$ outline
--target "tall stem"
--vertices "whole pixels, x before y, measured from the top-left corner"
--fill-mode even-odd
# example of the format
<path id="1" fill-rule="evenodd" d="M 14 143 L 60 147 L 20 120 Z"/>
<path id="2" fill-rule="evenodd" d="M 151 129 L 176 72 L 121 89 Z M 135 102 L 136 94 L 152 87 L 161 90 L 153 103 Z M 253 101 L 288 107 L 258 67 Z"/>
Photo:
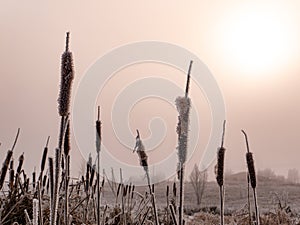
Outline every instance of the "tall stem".
<path id="1" fill-rule="evenodd" d="M 254 198 L 255 208 L 256 221 L 256 225 L 260 225 L 260 223 L 259 214 L 257 201 L 256 188 L 253 188 L 253 194 Z"/>
<path id="2" fill-rule="evenodd" d="M 223 225 L 224 225 L 224 186 L 222 185 L 223 186 L 219 186 L 220 190 L 220 224 Z"/>
<path id="3" fill-rule="evenodd" d="M 184 181 L 183 183 L 184 177 L 184 166 L 182 163 L 180 166 L 180 187 L 179 204 L 179 225 L 183 225 L 184 224 L 183 221 L 183 211 L 184 195 Z"/>

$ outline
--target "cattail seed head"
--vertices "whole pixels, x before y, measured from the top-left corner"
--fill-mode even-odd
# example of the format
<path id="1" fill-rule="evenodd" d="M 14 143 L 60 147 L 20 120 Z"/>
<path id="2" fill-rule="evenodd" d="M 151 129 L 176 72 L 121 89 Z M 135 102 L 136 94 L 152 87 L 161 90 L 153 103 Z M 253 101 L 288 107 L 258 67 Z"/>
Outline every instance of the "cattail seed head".
<path id="1" fill-rule="evenodd" d="M 41 171 L 44 171 L 46 161 L 48 149 L 48 147 L 45 147 L 43 153 L 41 165 Z"/>
<path id="2" fill-rule="evenodd" d="M 14 186 L 14 169 L 10 169 L 9 180 L 9 187 L 11 191 L 12 191 L 12 190 Z"/>
<path id="3" fill-rule="evenodd" d="M 176 183 L 175 181 L 173 184 L 173 194 L 175 198 L 177 196 L 177 192 Z"/>
<path id="4" fill-rule="evenodd" d="M 53 158 L 49 157 L 48 159 L 49 163 L 49 175 L 50 191 L 50 199 L 54 200 L 53 199 L 54 189 L 54 167 Z"/>
<path id="5" fill-rule="evenodd" d="M 140 138 L 140 136 L 138 130 L 137 131 L 136 144 L 134 150 L 133 149 L 134 153 L 136 151 L 139 157 L 140 163 L 140 164 L 144 169 L 147 174 L 148 171 L 148 163 L 147 161 L 148 157 L 145 151 L 145 148 Z"/>
<path id="6" fill-rule="evenodd" d="M 96 169 L 96 165 L 93 165 L 91 172 L 90 182 L 90 186 L 92 186 L 93 182 Z"/>
<path id="7" fill-rule="evenodd" d="M 188 130 L 189 121 L 190 103 L 190 99 L 187 97 L 177 97 L 175 101 L 178 113 L 179 113 L 178 120 L 177 129 L 176 129 L 178 136 L 178 148 L 177 146 L 178 154 L 178 159 L 179 159 L 177 167 L 177 171 L 179 171 L 184 164 L 186 160 L 187 154 L 187 150 Z"/>
<path id="8" fill-rule="evenodd" d="M 70 145 L 71 147 L 70 140 L 70 122 L 68 122 L 65 134 L 64 141 L 64 152 L 65 156 L 68 156 L 71 148 Z"/>
<path id="9" fill-rule="evenodd" d="M 101 129 L 100 112 L 100 108 L 98 105 L 98 118 L 96 122 L 96 149 L 97 153 L 99 153 L 101 148 L 101 142 L 102 138 Z"/>
<path id="10" fill-rule="evenodd" d="M 69 47 L 69 33 L 67 33 L 66 46 L 66 51 L 62 54 L 61 63 L 61 80 L 59 98 L 58 100 L 59 104 L 59 112 L 60 116 L 67 116 L 69 113 L 70 104 L 71 92 L 72 82 L 74 78 L 73 59 L 72 54 L 69 50 L 68 45 Z"/>
<path id="11" fill-rule="evenodd" d="M 169 185 L 167 185 L 166 196 L 167 198 L 169 195 Z"/>
<path id="12" fill-rule="evenodd" d="M 19 165 L 18 163 L 17 171 L 16 171 L 19 175 L 22 169 L 22 167 L 24 160 L 24 152 L 19 158 Z"/>
<path id="13" fill-rule="evenodd" d="M 248 171 L 250 179 L 251 186 L 253 189 L 256 188 L 256 176 L 254 164 L 253 155 L 251 152 L 247 152 L 246 155 L 247 164 L 248 168 Z"/>
<path id="14" fill-rule="evenodd" d="M 218 153 L 217 165 L 216 178 L 217 182 L 219 186 L 223 186 L 224 182 L 224 163 L 225 149 L 226 148 L 223 147 L 219 148 Z"/>
<path id="15" fill-rule="evenodd" d="M 0 179 L 0 190 L 2 189 L 5 179 L 6 175 L 9 165 L 10 161 L 12 157 L 13 152 L 10 149 L 7 153 L 7 155 L 2 167 Z"/>

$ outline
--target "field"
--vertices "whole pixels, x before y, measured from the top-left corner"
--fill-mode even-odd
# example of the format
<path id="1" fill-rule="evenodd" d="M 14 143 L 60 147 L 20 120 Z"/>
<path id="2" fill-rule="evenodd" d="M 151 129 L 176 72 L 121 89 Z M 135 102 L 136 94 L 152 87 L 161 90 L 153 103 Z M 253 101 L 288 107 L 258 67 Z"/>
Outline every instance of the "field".
<path id="1" fill-rule="evenodd" d="M 91 155 L 85 165 L 80 178 L 72 178 L 70 166 L 76 166 L 71 163 L 71 141 L 72 133 L 70 115 L 72 81 L 74 77 L 74 70 L 72 54 L 69 50 L 69 32 L 66 34 L 66 47 L 61 59 L 61 82 L 58 103 L 58 110 L 60 121 L 59 137 L 54 157 L 48 155 L 49 136 L 43 152 L 41 151 L 41 162 L 35 162 L 34 165 L 41 165 L 31 175 L 23 169 L 24 153 L 19 156 L 14 155 L 14 148 L 18 140 L 20 130 L 19 128 L 14 142 L 3 161 L 0 177 L 0 225 L 16 224 L 37 225 L 60 225 L 81 224 L 114 225 L 173 224 L 177 225 L 190 224 L 263 224 L 267 225 L 280 224 L 299 224 L 300 206 L 299 200 L 300 194 L 299 185 L 285 183 L 279 180 L 271 180 L 265 177 L 257 176 L 254 165 L 254 156 L 249 148 L 247 134 L 243 131 L 247 148 L 246 158 L 248 171 L 224 177 L 225 147 L 223 147 L 225 136 L 225 117 L 223 123 L 223 132 L 220 136 L 220 145 L 217 152 L 216 181 L 207 183 L 201 204 L 196 204 L 195 191 L 184 175 L 188 149 L 191 100 L 188 95 L 193 61 L 190 61 L 185 90 L 185 95 L 176 98 L 175 103 L 178 113 L 178 120 L 176 129 L 178 162 L 177 172 L 178 178 L 175 182 L 166 182 L 158 184 L 151 184 L 147 152 L 137 129 L 135 150 L 148 186 L 136 186 L 122 180 L 122 168 L 120 168 L 120 183 L 110 181 L 101 176 L 101 161 L 102 131 L 102 124 L 100 116 L 100 106 L 98 106 L 98 114 L 95 124 L 94 134 L 85 134 L 94 136 L 95 149 L 90 149 L 97 152 L 97 159 L 93 161 Z"/>
<path id="2" fill-rule="evenodd" d="M 258 182 L 258 202 L 261 215 L 261 224 L 300 224 L 300 190 L 300 184 L 292 184 L 276 180 L 271 180 L 264 177 L 259 177 Z M 213 181 L 214 182 L 208 182 L 203 197 L 201 205 L 199 207 L 196 203 L 195 193 L 191 184 L 187 182 L 185 185 L 185 217 L 188 224 L 219 224 L 219 200 L 218 187 L 217 183 Z M 239 173 L 226 178 L 225 184 L 225 224 L 244 224 L 248 223 L 247 195 L 247 182 L 245 173 Z M 171 186 L 174 184 L 170 182 L 165 182 L 156 185 L 155 190 L 156 198 L 160 210 L 165 209 L 167 200 L 166 195 L 166 186 Z M 109 190 L 105 192 L 103 200 L 112 203 L 113 196 Z M 136 190 L 141 193 L 147 192 L 147 187 L 137 187 Z M 252 195 L 250 191 L 250 196 L 252 200 Z"/>

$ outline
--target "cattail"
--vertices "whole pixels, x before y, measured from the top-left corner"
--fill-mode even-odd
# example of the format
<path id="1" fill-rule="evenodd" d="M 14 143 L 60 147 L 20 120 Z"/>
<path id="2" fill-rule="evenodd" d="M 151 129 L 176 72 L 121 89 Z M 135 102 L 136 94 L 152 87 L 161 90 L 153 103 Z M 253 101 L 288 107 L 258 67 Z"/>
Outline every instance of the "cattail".
<path id="1" fill-rule="evenodd" d="M 259 213 L 257 200 L 256 189 L 256 176 L 254 164 L 253 156 L 252 152 L 250 152 L 249 144 L 247 135 L 243 129 L 242 132 L 244 134 L 246 143 L 247 150 L 246 157 L 247 165 L 248 169 L 248 173 L 250 180 L 251 186 L 253 190 L 253 195 L 255 207 L 256 223 L 256 225 L 260 225 Z"/>
<path id="2" fill-rule="evenodd" d="M 34 167 L 34 172 L 32 174 L 33 180 L 33 184 L 32 184 L 34 189 L 35 189 L 36 179 L 36 174 L 35 169 Z"/>
<path id="3" fill-rule="evenodd" d="M 217 162 L 218 160 L 217 169 L 217 175 L 216 179 L 219 186 L 223 186 L 224 178 L 224 162 L 225 148 L 221 147 L 220 149 L 219 147 L 218 153 L 218 157 Z"/>
<path id="4" fill-rule="evenodd" d="M 216 179 L 220 189 L 220 224 L 223 225 L 224 223 L 224 182 L 224 163 L 225 153 L 225 149 L 223 146 L 224 144 L 225 128 L 226 121 L 224 121 L 223 126 L 223 132 L 222 137 L 221 146 L 218 150 L 217 157 Z"/>
<path id="5" fill-rule="evenodd" d="M 54 184 L 54 171 L 53 158 L 51 157 L 48 158 L 49 162 L 49 175 L 50 191 L 50 201 L 51 199 L 53 200 Z"/>
<path id="6" fill-rule="evenodd" d="M 256 188 L 256 176 L 254 164 L 253 155 L 251 152 L 247 152 L 246 155 L 246 159 L 249 173 L 251 186 L 252 188 Z"/>
<path id="7" fill-rule="evenodd" d="M 94 164 L 91 171 L 90 184 L 90 186 L 92 186 L 94 178 L 96 167 L 96 165 Z"/>
<path id="8" fill-rule="evenodd" d="M 175 183 L 174 181 L 173 186 L 173 190 L 172 188 L 173 192 L 174 197 L 178 196 L 177 195 L 176 181 Z"/>
<path id="9" fill-rule="evenodd" d="M 100 113 L 100 108 L 98 105 L 98 117 L 96 121 L 96 149 L 97 153 L 99 153 L 101 149 L 101 143 L 102 137 L 101 132 L 101 128 Z"/>
<path id="10" fill-rule="evenodd" d="M 96 143 L 97 161 L 97 225 L 100 225 L 100 206 L 101 202 L 100 187 L 100 160 L 101 142 L 102 138 L 101 131 L 100 111 L 100 106 L 98 106 L 98 116 L 96 122 Z"/>
<path id="11" fill-rule="evenodd" d="M 41 164 L 41 173 L 44 171 L 45 165 L 46 160 L 48 151 L 48 145 L 50 137 L 49 135 L 47 141 L 47 142 L 45 147 L 43 153 Z"/>
<path id="12" fill-rule="evenodd" d="M 24 160 L 24 153 L 22 153 L 22 154 L 19 158 L 19 163 L 17 169 L 16 173 L 17 172 L 19 175 L 20 173 L 21 172 Z"/>
<path id="13" fill-rule="evenodd" d="M 84 191 L 88 192 L 89 188 L 89 184 L 90 180 L 89 179 L 90 171 L 90 167 L 91 167 L 89 163 L 90 162 L 87 163 L 86 176 L 85 180 L 86 184 L 86 190 Z"/>
<path id="14" fill-rule="evenodd" d="M 148 157 L 145 151 L 145 148 L 140 138 L 140 135 L 138 129 L 137 131 L 136 144 L 134 149 L 133 152 L 135 152 L 135 150 L 138 154 L 140 162 L 140 164 L 144 169 L 146 173 L 147 177 L 149 175 L 148 170 L 148 163 L 147 161 Z M 149 184 L 150 186 L 150 181 Z"/>
<path id="15" fill-rule="evenodd" d="M 7 155 L 2 167 L 0 179 L 0 190 L 2 189 L 5 179 L 6 175 L 9 165 L 9 163 L 11 159 L 13 152 L 14 151 L 9 150 L 7 153 Z"/>
<path id="16" fill-rule="evenodd" d="M 140 164 L 143 168 L 146 174 L 149 189 L 152 200 L 152 204 L 154 213 L 155 224 L 158 225 L 159 223 L 158 216 L 157 212 L 155 199 L 154 192 L 154 184 L 151 189 L 151 184 L 149 172 L 148 167 L 148 163 L 147 161 L 148 157 L 145 151 L 145 148 L 140 138 L 140 135 L 138 130 L 137 129 L 136 144 L 133 151 L 134 152 L 136 151 L 139 157 L 140 163 Z"/>
<path id="17" fill-rule="evenodd" d="M 190 80 L 190 75 L 193 62 L 194 61 L 190 61 L 189 69 L 188 70 L 186 86 L 185 93 L 185 97 L 180 97 L 182 96 L 177 97 L 175 101 L 177 110 L 179 114 L 178 119 L 177 129 L 176 129 L 178 136 L 178 148 L 177 146 L 178 153 L 178 157 L 177 174 L 180 182 L 179 209 L 179 225 L 183 225 L 184 223 L 183 216 L 184 194 L 184 168 L 186 160 L 187 154 L 188 131 L 189 123 L 189 119 L 190 107 L 191 105 L 190 100 L 188 96 Z"/>
<path id="18" fill-rule="evenodd" d="M 10 162 L 9 170 L 10 168 L 10 170 L 14 169 L 14 159 L 12 158 Z"/>
<path id="19" fill-rule="evenodd" d="M 13 186 L 14 182 L 14 169 L 10 169 L 9 180 L 9 186 L 11 193 L 13 190 L 14 184 Z"/>
<path id="20" fill-rule="evenodd" d="M 70 143 L 70 122 L 68 122 L 65 134 L 64 141 L 64 152 L 65 156 L 68 156 L 69 154 L 71 144 Z"/>
<path id="21" fill-rule="evenodd" d="M 61 80 L 59 98 L 58 100 L 59 104 L 59 112 L 60 116 L 67 116 L 69 113 L 70 104 L 71 92 L 72 83 L 74 76 L 73 59 L 72 54 L 69 50 L 69 32 L 67 32 L 66 43 L 66 49 L 61 58 Z"/>
<path id="22" fill-rule="evenodd" d="M 33 201 L 33 214 L 32 225 L 38 225 L 38 220 L 39 210 L 38 203 L 39 205 L 38 201 L 39 203 L 38 199 L 34 198 Z"/>
<path id="23" fill-rule="evenodd" d="M 12 147 L 11 150 L 8 150 L 7 155 L 3 164 L 1 172 L 0 181 L 0 190 L 2 189 L 5 179 L 9 164 L 13 154 L 13 151 L 18 139 L 20 131 L 20 128 L 18 128 L 18 130 Z"/>

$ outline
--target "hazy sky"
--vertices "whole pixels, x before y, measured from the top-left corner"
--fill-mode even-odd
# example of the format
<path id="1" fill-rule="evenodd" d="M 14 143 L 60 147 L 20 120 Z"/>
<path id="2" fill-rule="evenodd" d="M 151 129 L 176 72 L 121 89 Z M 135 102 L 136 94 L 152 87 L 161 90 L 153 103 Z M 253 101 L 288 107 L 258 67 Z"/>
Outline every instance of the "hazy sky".
<path id="1" fill-rule="evenodd" d="M 64 48 L 66 30 L 71 32 L 70 48 L 74 55 L 75 75 L 73 90 L 74 95 L 81 79 L 89 68 L 98 58 L 116 47 L 137 41 L 152 40 L 167 42 L 181 46 L 196 54 L 207 66 L 215 78 L 222 92 L 226 107 L 227 130 L 225 143 L 226 151 L 226 167 L 236 171 L 245 170 L 245 144 L 240 130 L 245 129 L 249 136 L 251 150 L 255 153 L 255 164 L 259 169 L 271 168 L 280 174 L 285 174 L 290 167 L 300 169 L 299 158 L 300 96 L 299 92 L 300 78 L 300 2 L 296 0 L 292 1 L 170 1 L 92 1 L 0 1 L 0 71 L 1 77 L 0 88 L 1 92 L 0 99 L 1 108 L 0 117 L 0 158 L 2 162 L 7 150 L 11 147 L 18 127 L 21 127 L 21 135 L 15 150 L 14 159 L 25 151 L 25 165 L 28 172 L 35 166 L 39 167 L 43 149 L 47 136 L 51 136 L 50 146 L 52 155 L 56 146 L 59 121 L 57 110 L 57 99 L 60 77 L 60 58 Z M 118 72 L 104 88 L 98 102 L 102 104 L 103 138 L 111 148 L 111 152 L 124 158 L 129 153 L 123 150 L 114 139 L 114 134 L 110 124 L 111 106 L 114 102 L 114 98 L 124 87 L 134 80 L 143 77 L 158 76 L 184 86 L 184 79 L 181 72 L 171 67 L 156 64 L 147 63 L 126 68 Z M 169 132 L 161 148 L 169 150 L 150 152 L 150 162 L 160 160 L 176 147 L 176 134 L 177 112 L 173 106 L 155 99 L 147 99 L 135 106 L 131 112 L 129 126 L 133 133 L 137 126 L 145 137 L 151 134 L 148 124 L 152 117 L 163 117 Z M 200 122 L 203 129 L 196 155 L 190 163 L 189 168 L 199 160 L 209 137 L 211 119 L 208 105 L 200 91 L 191 84 L 191 99 L 200 116 Z M 78 173 L 80 161 L 80 153 L 73 138 L 73 171 Z M 136 155 L 131 154 L 128 159 L 128 163 L 138 164 Z M 131 140 L 133 145 L 135 136 Z"/>

